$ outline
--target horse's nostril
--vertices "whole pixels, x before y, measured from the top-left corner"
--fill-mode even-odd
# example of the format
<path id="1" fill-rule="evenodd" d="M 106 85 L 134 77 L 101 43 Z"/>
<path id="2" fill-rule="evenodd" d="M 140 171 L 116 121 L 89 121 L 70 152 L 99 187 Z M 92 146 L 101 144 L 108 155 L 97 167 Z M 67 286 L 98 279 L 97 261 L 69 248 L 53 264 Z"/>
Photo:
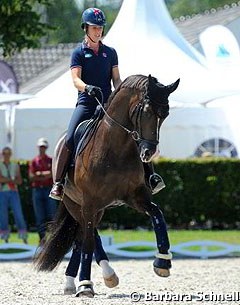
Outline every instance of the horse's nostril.
<path id="1" fill-rule="evenodd" d="M 150 150 L 148 149 L 145 150 L 145 155 L 146 157 L 150 157 Z"/>

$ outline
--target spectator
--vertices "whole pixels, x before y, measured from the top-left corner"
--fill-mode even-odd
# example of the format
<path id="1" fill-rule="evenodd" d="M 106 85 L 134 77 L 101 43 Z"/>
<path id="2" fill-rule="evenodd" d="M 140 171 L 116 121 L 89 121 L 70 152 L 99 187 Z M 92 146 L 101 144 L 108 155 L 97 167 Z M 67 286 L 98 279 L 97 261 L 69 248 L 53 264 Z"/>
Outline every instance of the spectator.
<path id="1" fill-rule="evenodd" d="M 18 185 L 22 184 L 22 179 L 19 165 L 11 161 L 12 150 L 8 147 L 4 147 L 2 151 L 3 161 L 0 162 L 0 238 L 8 242 L 9 237 L 10 233 L 9 226 L 9 217 L 8 213 L 10 207 L 13 212 L 14 219 L 18 230 L 19 238 L 23 240 L 27 244 L 27 230 L 26 225 L 23 214 L 19 195 L 18 190 Z"/>
<path id="2" fill-rule="evenodd" d="M 52 173 L 51 169 L 52 165 L 52 159 L 46 153 L 48 146 L 48 141 L 44 138 L 40 138 L 37 143 L 39 151 L 39 155 L 35 157 L 32 161 L 30 165 L 29 172 L 29 177 L 31 182 L 32 190 L 33 205 L 35 216 L 36 223 L 41 245 L 45 242 L 45 237 L 47 229 L 47 223 L 53 219 L 56 211 L 57 202 L 49 197 L 49 193 L 51 189 L 52 183 Z"/>

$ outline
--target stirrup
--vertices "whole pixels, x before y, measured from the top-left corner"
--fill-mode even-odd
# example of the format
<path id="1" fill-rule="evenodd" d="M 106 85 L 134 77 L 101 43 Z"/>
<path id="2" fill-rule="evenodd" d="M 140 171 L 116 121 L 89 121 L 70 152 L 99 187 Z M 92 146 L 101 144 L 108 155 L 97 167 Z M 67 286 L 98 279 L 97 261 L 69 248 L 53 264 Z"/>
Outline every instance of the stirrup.
<path id="1" fill-rule="evenodd" d="M 64 191 L 64 187 L 63 183 L 59 182 L 56 182 L 53 186 L 50 192 L 49 197 L 56 200 L 61 200 L 63 199 Z"/>
<path id="2" fill-rule="evenodd" d="M 153 173 L 149 178 L 149 184 L 151 191 L 153 195 L 157 193 L 162 190 L 166 186 L 161 176 L 156 173 Z"/>

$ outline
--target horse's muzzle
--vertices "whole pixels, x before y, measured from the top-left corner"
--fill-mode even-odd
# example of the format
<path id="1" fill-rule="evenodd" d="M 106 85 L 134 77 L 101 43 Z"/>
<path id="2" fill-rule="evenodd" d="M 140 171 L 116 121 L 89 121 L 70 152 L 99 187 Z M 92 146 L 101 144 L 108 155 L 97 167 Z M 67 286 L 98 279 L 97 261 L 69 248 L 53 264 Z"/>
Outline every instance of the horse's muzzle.
<path id="1" fill-rule="evenodd" d="M 157 145 L 144 141 L 142 141 L 139 146 L 140 150 L 140 155 L 141 161 L 147 163 L 147 162 L 151 162 L 151 160 L 156 151 L 157 147 Z"/>

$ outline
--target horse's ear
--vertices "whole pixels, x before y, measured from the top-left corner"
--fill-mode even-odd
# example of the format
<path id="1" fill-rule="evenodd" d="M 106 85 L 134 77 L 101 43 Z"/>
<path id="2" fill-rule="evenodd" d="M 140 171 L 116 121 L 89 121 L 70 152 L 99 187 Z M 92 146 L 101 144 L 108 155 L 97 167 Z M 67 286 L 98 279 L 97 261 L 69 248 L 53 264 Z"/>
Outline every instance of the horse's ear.
<path id="1" fill-rule="evenodd" d="M 171 84 L 167 86 L 166 87 L 169 93 L 170 94 L 176 90 L 180 82 L 180 77 L 178 80 Z"/>
<path id="2" fill-rule="evenodd" d="M 148 76 L 148 80 L 149 84 L 154 84 L 154 80 L 152 76 L 151 75 L 150 73 Z"/>

